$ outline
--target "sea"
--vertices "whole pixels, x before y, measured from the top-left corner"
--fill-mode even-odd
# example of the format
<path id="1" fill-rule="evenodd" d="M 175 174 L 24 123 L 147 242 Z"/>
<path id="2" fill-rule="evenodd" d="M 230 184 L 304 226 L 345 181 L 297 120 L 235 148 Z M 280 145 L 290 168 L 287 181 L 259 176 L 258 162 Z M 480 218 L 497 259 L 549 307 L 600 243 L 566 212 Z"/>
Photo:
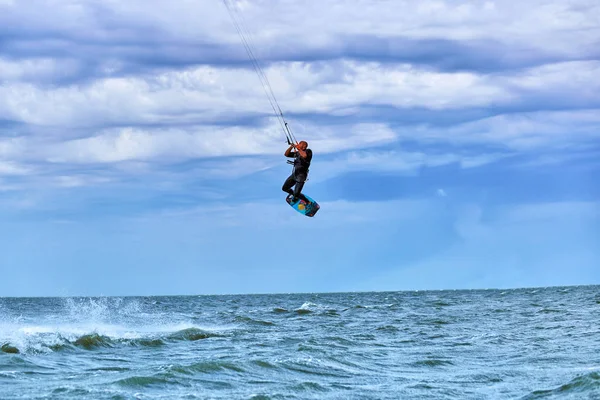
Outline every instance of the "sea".
<path id="1" fill-rule="evenodd" d="M 475 290 L 172 296 L 154 297 L 100 297 L 0 298 L 0 399 L 397 399 L 600 399 L 600 285 L 499 290 Z"/>

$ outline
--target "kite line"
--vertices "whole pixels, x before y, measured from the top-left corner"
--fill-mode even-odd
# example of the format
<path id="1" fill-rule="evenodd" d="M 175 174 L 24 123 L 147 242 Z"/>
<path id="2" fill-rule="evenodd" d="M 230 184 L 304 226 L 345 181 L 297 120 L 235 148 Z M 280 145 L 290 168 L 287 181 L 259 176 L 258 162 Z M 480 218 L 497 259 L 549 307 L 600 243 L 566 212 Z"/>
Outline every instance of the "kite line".
<path id="1" fill-rule="evenodd" d="M 258 60 L 251 46 L 251 38 L 241 14 L 236 8 L 232 0 L 222 0 L 231 18 L 249 58 L 259 79 L 271 106 L 285 135 L 288 144 L 298 143 L 292 132 L 285 118 L 273 91 L 272 87 Z"/>

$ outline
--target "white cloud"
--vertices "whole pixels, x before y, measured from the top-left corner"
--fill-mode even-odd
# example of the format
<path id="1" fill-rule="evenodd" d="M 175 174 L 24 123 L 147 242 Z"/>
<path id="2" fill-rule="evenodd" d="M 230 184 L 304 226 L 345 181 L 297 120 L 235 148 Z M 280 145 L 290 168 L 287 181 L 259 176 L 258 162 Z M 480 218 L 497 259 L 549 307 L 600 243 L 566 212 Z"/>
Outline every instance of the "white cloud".
<path id="1" fill-rule="evenodd" d="M 298 139 L 307 139 L 316 154 L 350 152 L 330 162 L 316 159 L 313 179 L 320 180 L 347 171 L 363 170 L 411 173 L 420 167 L 458 163 L 464 168 L 475 168 L 515 153 L 578 147 L 598 139 L 600 92 L 600 61 L 589 61 L 600 36 L 594 28 L 600 6 L 592 2 L 550 3 L 539 0 L 517 4 L 508 0 L 458 4 L 450 1 L 359 1 L 348 8 L 340 1 L 266 1 L 238 2 L 254 38 L 258 55 L 273 61 L 265 70 Z M 11 33 L 7 52 L 0 59 L 0 119 L 16 122 L 19 127 L 0 127 L 14 139 L 0 139 L 0 175 L 36 175 L 40 162 L 56 165 L 104 164 L 128 173 L 156 173 L 156 167 L 204 157 L 222 157 L 204 169 L 206 176 L 237 178 L 227 167 L 253 164 L 252 172 L 271 167 L 271 156 L 282 154 L 284 146 L 282 132 L 274 119 L 261 127 L 235 123 L 237 118 L 262 118 L 271 111 L 254 71 L 236 66 L 233 62 L 246 59 L 222 2 L 204 1 L 179 1 L 149 5 L 137 0 L 125 2 L 92 0 L 67 2 L 33 0 L 29 2 L 1 2 L 0 30 Z M 487 73 L 436 69 L 436 57 L 463 58 L 481 65 L 501 50 L 507 58 L 529 60 L 521 65 L 545 65 Z M 506 152 L 488 152 L 478 155 L 458 149 L 434 151 L 372 151 L 367 148 L 397 141 L 436 144 L 502 146 Z M 364 106 L 377 109 L 428 110 L 433 121 L 409 123 L 391 113 L 361 124 L 357 114 Z M 436 111 L 452 112 L 489 109 L 511 112 L 451 126 L 436 125 Z M 56 171 L 55 185 L 71 187 L 96 183 L 91 177 Z M 573 107 L 574 102 L 588 110 L 518 112 L 522 109 Z M 408 48 L 411 39 L 431 39 L 430 49 Z M 68 80 L 80 73 L 89 80 Z M 314 113 L 327 120 L 311 119 Z"/>
<path id="2" fill-rule="evenodd" d="M 6 162 L 0 160 L 0 175 L 25 175 L 31 171 L 31 169 L 12 162 Z"/>
<path id="3" fill-rule="evenodd" d="M 510 93 L 486 78 L 472 73 L 446 73 L 434 72 L 405 65 L 384 65 L 380 63 L 366 63 L 344 62 L 343 71 L 344 77 L 343 81 L 319 85 L 304 93 L 300 92 L 298 105 L 290 104 L 289 107 L 296 112 L 297 106 L 300 111 L 327 111 L 364 104 L 375 105 L 390 105 L 403 108 L 414 107 L 423 107 L 435 110 L 464 108 L 475 106 L 485 106 L 495 103 L 506 103 L 512 98 Z"/>
<path id="4" fill-rule="evenodd" d="M 283 134 L 274 120 L 271 125 L 263 129 L 255 128 L 207 126 L 187 129 L 138 129 L 128 128 L 107 130 L 96 136 L 62 141 L 58 138 L 51 142 L 47 139 L 23 138 L 0 143 L 0 154 L 7 158 L 32 162 L 71 163 L 118 163 L 126 161 L 152 161 L 168 163 L 198 158 L 248 155 L 282 155 L 286 146 Z M 307 140 L 320 154 L 391 142 L 395 139 L 395 133 L 383 124 L 361 124 L 322 128 L 309 124 L 302 124 L 296 134 L 297 138 Z"/>
<path id="5" fill-rule="evenodd" d="M 58 80 L 62 78 L 67 77 L 77 72 L 79 68 L 78 61 L 71 59 L 56 59 L 48 57 L 39 57 L 17 61 L 0 57 L 0 82 L 4 82 L 4 85 L 9 82 L 17 82 L 21 81 L 28 82 L 47 81 Z"/>
<path id="6" fill-rule="evenodd" d="M 348 7 L 341 1 L 322 2 L 315 0 L 298 3 L 292 1 L 264 2 L 253 2 L 242 14 L 253 31 L 259 32 L 258 40 L 281 40 L 281 33 L 299 45 L 328 48 L 336 46 L 335 34 L 369 34 L 382 37 L 439 38 L 462 40 L 492 39 L 501 43 L 524 44 L 526 48 L 538 48 L 552 53 L 575 54 L 591 50 L 598 35 L 593 29 L 597 26 L 597 17 L 600 13 L 600 6 L 593 1 L 550 2 L 538 0 L 519 3 L 509 0 L 459 3 L 441 0 L 427 1 L 400 1 L 396 0 L 378 1 L 361 0 L 353 2 L 352 7 Z"/>
<path id="7" fill-rule="evenodd" d="M 460 124 L 447 128 L 440 128 L 421 125 L 409 130 L 399 131 L 399 136 L 404 139 L 416 140 L 429 143 L 478 144 L 499 145 L 515 151 L 528 151 L 544 149 L 553 147 L 562 148 L 566 145 L 576 146 L 583 145 L 600 137 L 600 113 L 595 109 L 590 110 L 517 112 L 498 115 Z"/>
<path id="8" fill-rule="evenodd" d="M 73 129 L 77 127 L 98 130 L 109 124 L 133 127 L 150 124 L 211 126 L 214 121 L 226 121 L 238 116 L 266 114 L 270 109 L 254 72 L 236 69 L 223 70 L 212 67 L 199 67 L 187 70 L 167 72 L 154 77 L 112 78 L 101 79 L 89 84 L 52 88 L 23 83 L 10 83 L 0 87 L 0 117 L 30 124 L 55 126 Z M 361 105 L 384 105 L 402 108 L 420 107 L 436 110 L 504 105 L 509 106 L 518 102 L 524 91 L 536 93 L 540 97 L 547 95 L 577 96 L 579 100 L 600 101 L 600 84 L 593 77 L 600 74 L 600 62 L 581 62 L 551 65 L 532 69 L 515 76 L 481 76 L 471 73 L 440 73 L 427 71 L 402 64 L 363 63 L 346 61 L 336 66 L 326 66 L 318 70 L 300 67 L 298 63 L 274 66 L 270 74 L 278 77 L 277 93 L 286 112 L 350 114 Z M 529 121 L 534 112 L 522 118 L 512 115 L 499 116 L 461 126 L 440 135 L 453 138 L 453 132 L 470 129 L 482 141 L 499 138 L 534 145 L 532 136 L 523 133 L 542 127 L 543 120 L 535 120 L 535 126 Z M 563 124 L 546 124 L 536 136 L 565 134 Z M 583 117 L 585 121 L 597 123 L 590 112 L 583 111 L 571 116 Z M 341 68 L 341 79 L 326 82 L 336 68 Z M 488 132 L 481 131 L 480 125 L 497 126 L 503 131 Z M 543 115 L 557 116 L 570 114 L 564 112 Z"/>
<path id="9" fill-rule="evenodd" d="M 592 34 L 584 29 L 596 27 L 599 6 L 595 2 L 578 0 L 567 3 L 537 0 L 521 3 L 505 0 L 465 3 L 456 3 L 448 0 L 410 1 L 387 0 L 381 1 L 358 0 L 350 7 L 340 0 L 325 3 L 316 0 L 299 3 L 292 1 L 234 1 L 229 3 L 237 4 L 256 41 L 273 40 L 284 35 L 299 38 L 303 36 L 311 42 L 326 42 L 330 36 L 339 33 L 366 33 L 382 36 L 402 34 L 415 37 L 445 36 L 455 38 L 474 38 L 489 37 L 511 39 L 518 36 L 535 38 L 556 31 L 565 31 L 565 35 L 572 34 Z M 227 27 L 230 40 L 237 40 L 223 3 L 206 0 L 192 2 L 185 0 L 154 4 L 151 8 L 142 0 L 133 0 L 128 2 L 89 0 L 69 2 L 53 1 L 4 2 L 6 16 L 17 16 L 27 23 L 35 22 L 44 27 L 77 32 L 85 28 L 103 28 L 110 22 L 118 26 L 127 22 L 132 23 L 134 28 L 156 26 L 172 37 L 180 39 L 198 38 L 201 34 L 223 32 Z M 574 28 L 579 28 L 585 32 L 568 32 Z M 49 14 L 54 18 L 41 18 Z M 558 44 L 546 43 L 549 47 Z"/>
<path id="10" fill-rule="evenodd" d="M 532 95 L 544 102 L 550 102 L 559 100 L 561 96 L 567 96 L 578 103 L 587 102 L 598 105 L 600 101 L 600 61 L 572 61 L 548 64 L 524 70 L 514 74 L 506 74 L 498 83 L 516 96 Z"/>
<path id="11" fill-rule="evenodd" d="M 494 162 L 509 156 L 511 154 L 497 153 L 491 153 L 472 155 L 448 152 L 433 152 L 429 153 L 391 150 L 387 151 L 352 151 L 328 161 L 315 161 L 314 171 L 311 175 L 311 180 L 318 182 L 332 178 L 346 172 L 355 171 L 365 171 L 394 172 L 398 174 L 411 175 L 417 173 L 418 169 L 424 167 L 436 167 L 455 163 L 464 168 L 469 168 Z"/>
<path id="12" fill-rule="evenodd" d="M 41 87 L 27 83 L 9 83 L 0 87 L 0 116 L 32 124 L 89 127 L 103 127 L 110 123 L 124 125 L 152 124 L 209 123 L 215 120 L 225 121 L 233 117 L 272 112 L 254 71 L 238 69 L 220 69 L 213 67 L 198 67 L 187 70 L 167 72 L 151 77 L 103 78 L 86 85 L 74 84 L 64 87 Z M 282 106 L 286 112 L 307 113 L 324 113 L 341 111 L 363 104 L 403 107 L 424 107 L 434 109 L 450 109 L 488 105 L 511 100 L 512 94 L 486 78 L 470 73 L 447 73 L 431 72 L 404 65 L 388 65 L 345 61 L 337 65 L 314 69 L 309 64 L 295 63 L 275 66 L 266 73 L 274 78 L 272 83 Z M 338 69 L 341 76 L 338 80 L 328 83 L 324 80 Z"/>

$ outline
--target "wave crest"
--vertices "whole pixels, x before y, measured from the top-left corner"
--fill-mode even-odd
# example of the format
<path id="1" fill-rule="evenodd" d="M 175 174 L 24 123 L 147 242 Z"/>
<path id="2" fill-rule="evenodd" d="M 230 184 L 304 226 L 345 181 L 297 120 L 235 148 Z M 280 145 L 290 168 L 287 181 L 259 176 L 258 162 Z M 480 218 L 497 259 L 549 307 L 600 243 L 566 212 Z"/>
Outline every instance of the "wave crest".
<path id="1" fill-rule="evenodd" d="M 591 396 L 585 398 L 592 398 L 591 395 L 594 394 L 600 396 L 600 372 L 595 371 L 587 374 L 578 376 L 566 384 L 562 385 L 555 389 L 535 391 L 523 399 L 528 400 L 543 398 L 550 396 L 559 396 L 561 397 L 569 395 L 577 395 L 578 398 L 584 398 L 584 396 Z"/>

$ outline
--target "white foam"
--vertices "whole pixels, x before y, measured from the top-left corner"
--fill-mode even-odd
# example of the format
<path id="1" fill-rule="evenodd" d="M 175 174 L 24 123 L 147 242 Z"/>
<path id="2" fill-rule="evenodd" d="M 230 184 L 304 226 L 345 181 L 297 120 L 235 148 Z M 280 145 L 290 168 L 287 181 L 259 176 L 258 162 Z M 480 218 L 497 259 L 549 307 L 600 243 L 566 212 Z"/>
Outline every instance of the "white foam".
<path id="1" fill-rule="evenodd" d="M 307 310 L 318 307 L 317 304 L 310 302 L 304 302 L 300 308 L 300 309 Z"/>
<path id="2" fill-rule="evenodd" d="M 9 317 L 4 313 L 0 314 L 0 345 L 8 343 L 18 348 L 22 352 L 51 352 L 53 346 L 64 344 L 75 341 L 85 335 L 96 334 L 115 340 L 122 339 L 126 340 L 162 337 L 180 331 L 188 329 L 199 329 L 211 332 L 227 331 L 238 327 L 224 326 L 200 326 L 190 320 L 194 317 L 179 314 L 175 316 L 165 313 L 152 313 L 145 309 L 143 302 L 136 299 L 106 298 L 62 298 L 62 307 L 54 308 L 52 314 L 43 314 L 33 318 L 15 317 Z"/>

